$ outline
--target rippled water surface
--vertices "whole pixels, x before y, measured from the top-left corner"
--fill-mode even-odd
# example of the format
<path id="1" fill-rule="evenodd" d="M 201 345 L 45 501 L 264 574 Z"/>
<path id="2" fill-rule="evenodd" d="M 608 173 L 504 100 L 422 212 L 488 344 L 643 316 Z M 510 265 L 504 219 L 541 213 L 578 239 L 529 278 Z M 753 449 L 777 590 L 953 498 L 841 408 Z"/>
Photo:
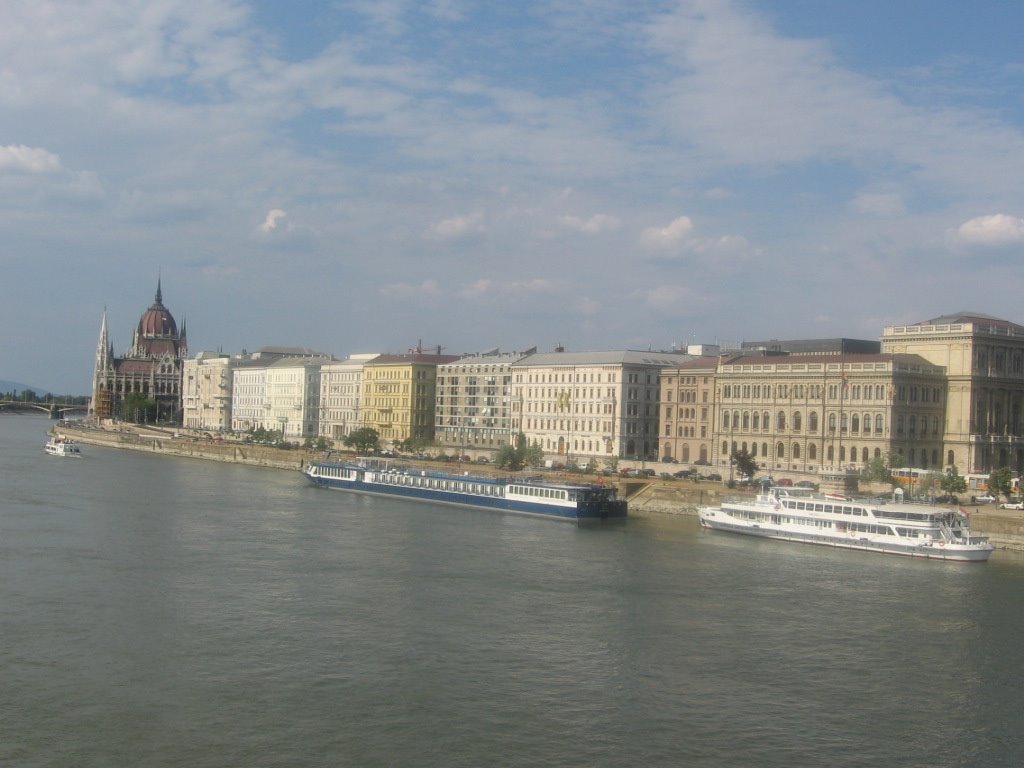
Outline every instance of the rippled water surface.
<path id="1" fill-rule="evenodd" d="M 692 518 L 632 519 L 625 527 L 591 530 L 549 520 L 365 497 L 307 487 L 298 474 L 85 446 L 83 459 L 59 459 L 43 454 L 45 419 L 3 414 L 0 424 L 0 765 L 17 766 L 613 766 L 1024 766 L 1024 661 L 1024 563 L 1019 555 L 1000 551 L 985 565 L 955 565 L 765 541 L 701 531 Z"/>

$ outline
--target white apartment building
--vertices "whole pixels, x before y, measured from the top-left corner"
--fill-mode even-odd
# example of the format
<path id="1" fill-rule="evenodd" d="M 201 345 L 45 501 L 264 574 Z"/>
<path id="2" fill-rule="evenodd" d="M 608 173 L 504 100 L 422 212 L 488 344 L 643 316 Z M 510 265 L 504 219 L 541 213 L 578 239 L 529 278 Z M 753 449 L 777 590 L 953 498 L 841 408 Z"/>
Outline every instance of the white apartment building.
<path id="1" fill-rule="evenodd" d="M 228 354 L 213 352 L 201 352 L 196 357 L 184 360 L 182 389 L 183 409 L 183 426 L 191 429 L 215 432 L 231 430 L 232 360 Z"/>
<path id="2" fill-rule="evenodd" d="M 286 358 L 273 363 L 266 370 L 266 398 L 267 406 L 264 427 L 280 431 L 284 440 L 294 441 L 318 435 L 319 423 L 320 371 L 325 360 L 293 359 Z"/>
<path id="3" fill-rule="evenodd" d="M 238 432 L 245 432 L 259 427 L 276 429 L 277 425 L 268 428 L 267 369 L 268 362 L 264 360 L 243 360 L 236 363 L 232 368 L 231 430 Z"/>
<path id="4" fill-rule="evenodd" d="M 659 377 L 661 369 L 677 365 L 688 357 L 681 354 L 627 351 L 561 352 L 534 354 L 512 364 L 512 440 L 521 431 L 530 444 L 538 444 L 545 453 L 562 456 L 568 461 L 584 463 L 589 459 L 612 458 L 656 458 L 658 447 L 659 401 Z"/>
<path id="5" fill-rule="evenodd" d="M 365 364 L 378 357 L 379 353 L 361 353 L 352 355 L 342 361 L 328 363 L 321 366 L 320 375 L 319 435 L 330 440 L 341 441 L 352 432 L 363 427 L 363 371 Z"/>

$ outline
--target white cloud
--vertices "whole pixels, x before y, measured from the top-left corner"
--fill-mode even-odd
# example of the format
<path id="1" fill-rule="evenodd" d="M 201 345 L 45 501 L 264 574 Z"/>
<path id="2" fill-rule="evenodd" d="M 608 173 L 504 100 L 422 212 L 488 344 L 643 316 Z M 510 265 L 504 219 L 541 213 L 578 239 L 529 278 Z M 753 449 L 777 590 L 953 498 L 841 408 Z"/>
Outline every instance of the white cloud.
<path id="1" fill-rule="evenodd" d="M 641 235 L 641 241 L 645 246 L 653 248 L 674 248 L 683 243 L 690 235 L 694 228 L 692 220 L 686 216 L 680 216 L 664 227 L 646 228 Z"/>
<path id="2" fill-rule="evenodd" d="M 546 278 L 538 278 L 522 281 L 497 281 L 486 278 L 481 278 L 461 289 L 460 293 L 464 298 L 481 299 L 492 299 L 496 298 L 521 300 L 533 296 L 551 294 L 558 290 L 558 286 Z"/>
<path id="3" fill-rule="evenodd" d="M 379 293 L 386 298 L 402 300 L 419 299 L 433 299 L 439 297 L 442 293 L 439 283 L 432 279 L 426 279 L 418 285 L 403 283 L 388 284 L 381 287 Z"/>
<path id="4" fill-rule="evenodd" d="M 278 229 L 283 221 L 290 230 L 290 225 L 284 221 L 287 217 L 287 212 L 283 210 L 274 208 L 270 210 L 266 215 L 265 219 L 259 227 L 260 231 L 268 234 Z"/>
<path id="5" fill-rule="evenodd" d="M 883 217 L 899 216 L 905 213 L 905 206 L 902 198 L 898 193 L 872 192 L 863 192 L 856 195 L 851 204 L 852 210 L 865 214 Z"/>
<path id="6" fill-rule="evenodd" d="M 957 230 L 957 234 L 960 240 L 965 243 L 990 246 L 1017 243 L 1024 241 L 1024 218 L 1010 216 L 1003 214 L 996 214 L 976 217 L 962 224 Z"/>
<path id="7" fill-rule="evenodd" d="M 434 236 L 446 239 L 456 239 L 479 233 L 485 230 L 483 213 L 474 213 L 466 216 L 458 216 L 443 220 L 434 225 L 430 231 Z"/>
<path id="8" fill-rule="evenodd" d="M 20 145 L 0 146 L 0 171 L 11 169 L 36 173 L 48 173 L 57 171 L 61 169 L 61 162 L 59 156 L 45 149 Z"/>
<path id="9" fill-rule="evenodd" d="M 572 230 L 582 232 L 586 234 L 599 234 L 603 232 L 613 231 L 619 228 L 620 222 L 618 218 L 614 216 L 605 214 L 596 214 L 586 219 L 570 216 L 563 216 L 559 218 L 559 222 L 566 228 Z"/>

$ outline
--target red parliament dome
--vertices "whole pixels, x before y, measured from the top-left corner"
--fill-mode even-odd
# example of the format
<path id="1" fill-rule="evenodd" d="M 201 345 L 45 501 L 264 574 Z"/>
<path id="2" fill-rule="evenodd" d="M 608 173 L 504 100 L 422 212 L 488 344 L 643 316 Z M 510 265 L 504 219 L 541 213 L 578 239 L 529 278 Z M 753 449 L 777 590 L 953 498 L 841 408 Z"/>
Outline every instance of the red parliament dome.
<path id="1" fill-rule="evenodd" d="M 177 327 L 174 318 L 162 303 L 162 295 L 159 280 L 154 303 L 141 316 L 138 326 L 138 334 L 140 338 L 160 338 L 177 337 Z"/>

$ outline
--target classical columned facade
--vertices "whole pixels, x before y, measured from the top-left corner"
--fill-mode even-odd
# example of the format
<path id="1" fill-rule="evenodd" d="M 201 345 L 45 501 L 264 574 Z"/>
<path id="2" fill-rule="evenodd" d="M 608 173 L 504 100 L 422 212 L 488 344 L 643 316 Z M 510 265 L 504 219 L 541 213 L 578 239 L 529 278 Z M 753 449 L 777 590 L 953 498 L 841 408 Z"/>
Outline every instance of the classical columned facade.
<path id="1" fill-rule="evenodd" d="M 961 473 L 987 473 L 999 467 L 1009 467 L 1019 474 L 1024 471 L 1024 326 L 976 313 L 959 313 L 911 325 L 884 328 L 882 342 L 884 351 L 913 353 L 947 369 L 949 399 L 944 426 L 944 467 L 956 466 Z"/>
<path id="2" fill-rule="evenodd" d="M 941 469 L 942 460 L 942 426 L 946 403 L 946 385 L 943 369 L 915 355 L 853 354 L 844 356 L 826 355 L 748 356 L 725 359 L 717 369 L 715 388 L 716 428 L 712 463 L 728 469 L 734 450 L 747 450 L 764 470 L 803 473 L 863 468 L 870 460 L 885 456 L 892 465 Z"/>

